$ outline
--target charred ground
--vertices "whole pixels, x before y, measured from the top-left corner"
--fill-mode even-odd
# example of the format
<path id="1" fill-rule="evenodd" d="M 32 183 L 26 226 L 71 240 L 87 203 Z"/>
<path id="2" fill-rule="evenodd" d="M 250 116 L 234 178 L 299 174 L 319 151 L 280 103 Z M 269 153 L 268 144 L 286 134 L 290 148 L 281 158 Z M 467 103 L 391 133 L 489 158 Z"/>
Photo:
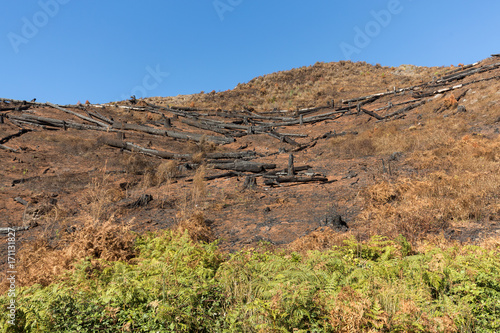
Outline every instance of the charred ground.
<path id="1" fill-rule="evenodd" d="M 493 57 L 472 65 L 442 68 L 425 68 L 408 65 L 392 68 L 350 62 L 322 63 L 256 78 L 229 91 L 91 105 L 54 106 L 43 103 L 0 100 L 3 121 L 0 125 L 2 179 L 0 186 L 1 227 L 18 227 L 17 240 L 22 249 L 21 258 L 34 277 L 42 268 L 43 260 L 32 253 L 64 257 L 59 266 L 69 269 L 73 260 L 87 256 L 126 259 L 133 256 L 131 239 L 116 242 L 125 229 L 140 233 L 168 228 L 185 228 L 200 241 L 219 239 L 222 248 L 231 251 L 266 241 L 274 245 L 299 250 L 328 247 L 353 234 L 361 241 L 377 233 L 391 238 L 403 233 L 413 244 L 439 236 L 464 242 L 480 242 L 499 237 L 500 129 L 500 58 Z M 291 154 L 295 172 L 288 169 Z M 24 283 L 34 282 L 26 276 Z"/>

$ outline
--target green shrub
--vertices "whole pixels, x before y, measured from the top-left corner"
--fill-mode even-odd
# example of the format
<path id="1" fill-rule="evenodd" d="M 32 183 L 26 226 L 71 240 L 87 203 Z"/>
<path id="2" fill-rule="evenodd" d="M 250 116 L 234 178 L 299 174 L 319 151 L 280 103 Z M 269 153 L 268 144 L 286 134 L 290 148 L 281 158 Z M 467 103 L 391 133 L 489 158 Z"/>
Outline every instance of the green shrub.
<path id="1" fill-rule="evenodd" d="M 322 252 L 290 253 L 263 249 L 241 251 L 230 255 L 222 254 L 215 244 L 193 243 L 188 236 L 167 231 L 160 235 L 147 235 L 137 240 L 138 257 L 131 263 L 84 260 L 71 272 L 62 277 L 61 282 L 45 287 L 38 285 L 21 288 L 17 296 L 16 326 L 8 325 L 6 317 L 0 317 L 1 332 L 232 332 L 389 332 L 500 332 L 500 264 L 497 253 L 471 246 L 442 249 L 436 248 L 414 255 L 407 241 L 402 236 L 393 241 L 377 236 L 362 244 L 350 238 L 343 246 Z M 0 305 L 5 308 L 10 299 L 5 295 L 0 297 Z"/>

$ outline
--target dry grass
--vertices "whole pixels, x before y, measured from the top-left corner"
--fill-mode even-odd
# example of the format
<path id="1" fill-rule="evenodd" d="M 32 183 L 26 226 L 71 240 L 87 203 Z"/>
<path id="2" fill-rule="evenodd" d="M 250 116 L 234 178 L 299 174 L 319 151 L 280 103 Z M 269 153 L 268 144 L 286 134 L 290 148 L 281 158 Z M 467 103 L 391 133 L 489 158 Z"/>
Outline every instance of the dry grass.
<path id="1" fill-rule="evenodd" d="M 417 151 L 410 156 L 409 161 L 417 168 L 428 171 L 418 178 L 401 177 L 393 182 L 385 181 L 370 186 L 363 193 L 365 208 L 358 218 L 368 234 L 379 234 L 392 237 L 401 233 L 414 242 L 428 233 L 437 233 L 452 225 L 466 226 L 472 223 L 482 223 L 500 214 L 500 206 L 497 198 L 500 185 L 500 143 L 483 138 L 472 139 L 467 136 L 446 146 L 427 151 Z"/>
<path id="2" fill-rule="evenodd" d="M 40 141 L 50 145 L 55 145 L 58 152 L 73 156 L 86 155 L 89 153 L 93 153 L 98 145 L 96 141 L 92 138 L 86 138 L 82 137 L 80 131 L 71 129 L 67 131 L 58 130 L 60 131 L 42 131 L 33 133 L 30 137 L 23 138 L 23 140 L 28 140 L 28 142 Z"/>
<path id="3" fill-rule="evenodd" d="M 427 151 L 442 147 L 447 148 L 457 140 L 469 132 L 469 125 L 470 119 L 463 117 L 449 118 L 445 119 L 436 117 L 425 112 L 426 118 L 420 122 L 402 121 L 396 121 L 378 124 L 374 127 L 370 126 L 365 126 L 357 129 L 360 133 L 356 135 L 351 134 L 330 139 L 328 143 L 330 149 L 329 156 L 336 158 L 341 158 L 345 159 L 358 158 L 369 156 L 376 156 L 385 157 L 395 152 L 411 153 L 417 151 Z M 433 106 L 428 105 L 426 110 L 428 110 Z"/>
<path id="4" fill-rule="evenodd" d="M 344 240 L 349 238 L 353 235 L 349 232 L 345 233 L 338 233 L 329 228 L 325 228 L 324 230 L 320 230 L 314 231 L 303 237 L 297 239 L 288 245 L 288 248 L 294 251 L 301 252 L 305 252 L 313 250 L 323 250 L 330 249 L 334 246 L 339 246 L 343 245 Z"/>
<path id="5" fill-rule="evenodd" d="M 157 167 L 155 175 L 155 181 L 157 185 L 161 185 L 162 183 L 169 182 L 179 174 L 179 172 L 176 161 L 171 160 L 167 160 L 169 161 L 163 162 Z"/>
<path id="6" fill-rule="evenodd" d="M 144 155 L 139 153 L 133 153 L 129 155 L 126 155 L 123 162 L 124 167 L 128 174 L 135 175 L 143 175 L 147 173 L 152 173 L 154 169 L 154 164 L 151 159 Z"/>
<path id="7" fill-rule="evenodd" d="M 331 150 L 330 154 L 337 158 L 351 159 L 352 158 L 370 156 L 376 154 L 376 149 L 373 141 L 369 132 L 364 132 L 360 135 L 354 135 L 350 134 L 345 136 L 340 136 L 329 140 L 329 145 Z"/>
<path id="8" fill-rule="evenodd" d="M 206 175 L 206 166 L 202 165 L 197 169 L 197 170 L 193 178 L 192 196 L 192 200 L 194 204 L 194 205 L 198 205 L 205 196 L 206 194 L 206 183 L 204 179 Z"/>
<path id="9" fill-rule="evenodd" d="M 332 326 L 338 329 L 338 332 L 346 333 L 357 332 L 360 327 L 365 327 L 368 323 L 367 318 L 367 314 L 372 306 L 370 299 L 361 295 L 361 294 L 353 289 L 349 286 L 343 287 L 343 288 L 336 296 L 329 299 L 331 310 L 328 320 Z"/>
<path id="10" fill-rule="evenodd" d="M 18 267 L 19 273 L 16 281 L 17 287 L 38 284 L 46 286 L 58 279 L 64 271 L 72 269 L 78 261 L 85 258 L 112 261 L 122 260 L 127 261 L 135 256 L 134 243 L 135 237 L 126 226 L 118 225 L 111 221 L 99 222 L 89 218 L 84 225 L 71 234 L 63 233 L 55 244 L 49 244 L 48 239 L 40 239 L 32 243 L 27 243 L 19 253 L 19 263 Z M 5 281 L 0 286 L 0 293 L 4 292 L 7 288 Z"/>
<path id="11" fill-rule="evenodd" d="M 204 216 L 201 212 L 195 212 L 191 217 L 183 219 L 178 223 L 177 227 L 177 231 L 181 233 L 188 232 L 191 238 L 195 242 L 203 242 L 208 243 L 216 240 L 211 230 L 206 223 Z"/>
<path id="12" fill-rule="evenodd" d="M 188 152 L 193 153 L 193 162 L 196 163 L 201 163 L 201 161 L 204 157 L 204 154 L 209 153 L 216 151 L 218 147 L 216 146 L 218 145 L 213 142 L 211 142 L 206 139 L 206 135 L 203 135 L 198 143 L 190 143 L 187 149 Z"/>
<path id="13" fill-rule="evenodd" d="M 84 193 L 82 197 L 83 202 L 91 219 L 98 221 L 110 219 L 113 213 L 110 208 L 113 203 L 124 198 L 126 193 L 118 187 L 114 186 L 109 180 L 110 175 L 105 173 L 105 167 L 101 176 L 93 178 L 89 187 Z"/>
<path id="14" fill-rule="evenodd" d="M 481 241 L 480 246 L 489 250 L 492 250 L 500 252 L 500 234 L 496 234 L 486 238 Z"/>
<path id="15" fill-rule="evenodd" d="M 232 90 L 221 92 L 202 93 L 191 95 L 182 95 L 174 97 L 152 97 L 147 100 L 153 103 L 163 105 L 179 105 L 191 107 L 237 110 L 247 109 L 259 111 L 276 108 L 286 110 L 319 105 L 325 105 L 333 99 L 337 101 L 351 97 L 371 93 L 385 89 L 391 89 L 395 86 L 407 86 L 431 80 L 436 69 L 411 66 L 397 68 L 384 67 L 379 65 L 375 66 L 362 62 L 355 63 L 348 61 L 341 61 L 336 63 L 325 63 L 319 62 L 311 66 L 307 66 L 257 77 L 246 83 L 240 83 Z"/>

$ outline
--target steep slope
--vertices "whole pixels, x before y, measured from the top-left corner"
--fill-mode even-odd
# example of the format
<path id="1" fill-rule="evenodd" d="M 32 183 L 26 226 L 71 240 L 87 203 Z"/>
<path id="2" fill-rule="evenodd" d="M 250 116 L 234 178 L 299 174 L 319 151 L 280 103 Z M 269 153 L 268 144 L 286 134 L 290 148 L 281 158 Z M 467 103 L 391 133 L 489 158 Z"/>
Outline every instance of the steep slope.
<path id="1" fill-rule="evenodd" d="M 222 248 L 231 251 L 265 241 L 277 246 L 299 249 L 324 248 L 340 242 L 351 235 L 363 240 L 375 234 L 392 237 L 403 234 L 415 245 L 443 233 L 447 239 L 476 242 L 499 237 L 500 144 L 499 139 L 500 115 L 500 58 L 490 58 L 473 65 L 450 68 L 422 68 L 408 65 L 392 68 L 347 62 L 316 65 L 258 77 L 230 91 L 130 101 L 101 105 L 60 106 L 0 99 L 4 122 L 0 124 L 2 181 L 0 194 L 2 227 L 18 227 L 18 244 L 25 250 L 19 257 L 26 263 L 20 284 L 49 283 L 51 274 L 71 266 L 74 260 L 88 256 L 114 258 L 133 257 L 128 244 L 113 242 L 126 229 L 141 232 L 175 227 L 188 230 L 195 239 L 203 241 L 219 239 Z M 65 260 L 59 260 L 62 248 Z"/>

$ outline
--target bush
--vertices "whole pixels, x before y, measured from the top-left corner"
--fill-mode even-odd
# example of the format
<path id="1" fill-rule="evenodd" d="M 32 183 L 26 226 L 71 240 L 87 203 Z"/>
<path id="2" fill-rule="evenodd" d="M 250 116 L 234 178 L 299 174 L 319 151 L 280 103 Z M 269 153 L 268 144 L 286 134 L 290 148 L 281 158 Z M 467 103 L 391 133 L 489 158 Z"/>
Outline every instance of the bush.
<path id="1" fill-rule="evenodd" d="M 401 236 L 394 241 L 378 236 L 363 244 L 349 238 L 343 245 L 324 251 L 288 252 L 263 248 L 245 250 L 230 255 L 220 253 L 216 243 L 195 243 L 187 233 L 166 231 L 160 235 L 151 234 L 136 240 L 138 257 L 131 263 L 88 260 L 81 261 L 72 273 L 68 272 L 60 282 L 44 287 L 37 285 L 22 288 L 17 296 L 17 327 L 7 325 L 5 316 L 0 318 L 1 332 L 117 332 L 121 331 L 140 332 L 364 332 L 498 332 L 500 328 L 500 253 L 473 246 L 441 248 L 431 247 L 423 253 L 414 254 L 409 243 Z M 5 307 L 10 299 L 5 295 L 0 297 L 0 306 Z"/>

